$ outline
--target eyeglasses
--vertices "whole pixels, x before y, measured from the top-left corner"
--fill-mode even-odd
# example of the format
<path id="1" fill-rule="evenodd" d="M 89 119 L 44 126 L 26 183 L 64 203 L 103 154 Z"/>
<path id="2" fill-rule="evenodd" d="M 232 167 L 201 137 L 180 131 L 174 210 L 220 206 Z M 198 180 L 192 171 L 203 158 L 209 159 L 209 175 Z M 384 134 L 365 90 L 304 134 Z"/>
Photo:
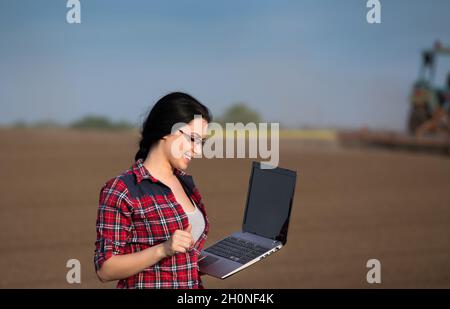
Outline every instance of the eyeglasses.
<path id="1" fill-rule="evenodd" d="M 203 147 L 207 139 L 208 138 L 197 138 L 191 135 L 186 133 L 181 130 L 179 130 L 187 139 L 191 141 L 191 143 L 192 143 L 197 146 L 201 146 Z"/>

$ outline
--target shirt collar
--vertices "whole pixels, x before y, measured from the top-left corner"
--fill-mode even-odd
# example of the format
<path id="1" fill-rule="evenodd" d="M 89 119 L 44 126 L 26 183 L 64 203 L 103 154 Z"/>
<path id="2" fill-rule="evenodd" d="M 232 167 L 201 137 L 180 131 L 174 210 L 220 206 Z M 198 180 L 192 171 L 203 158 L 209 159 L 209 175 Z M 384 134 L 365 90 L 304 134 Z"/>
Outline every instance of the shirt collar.
<path id="1" fill-rule="evenodd" d="M 132 167 L 132 171 L 136 176 L 137 183 L 139 183 L 143 180 L 145 179 L 149 179 L 150 181 L 155 183 L 159 182 L 159 180 L 152 176 L 143 164 L 143 158 L 139 159 L 134 163 Z M 179 176 L 183 178 L 187 177 L 191 176 L 185 172 L 184 171 L 177 168 L 174 168 L 174 174 Z"/>

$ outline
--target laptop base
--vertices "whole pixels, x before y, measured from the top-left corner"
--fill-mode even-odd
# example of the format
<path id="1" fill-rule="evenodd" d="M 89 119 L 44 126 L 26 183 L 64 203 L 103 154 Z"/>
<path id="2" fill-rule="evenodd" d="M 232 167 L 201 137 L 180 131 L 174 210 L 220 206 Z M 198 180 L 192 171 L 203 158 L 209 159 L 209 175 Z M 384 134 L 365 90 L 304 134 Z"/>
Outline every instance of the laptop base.
<path id="1" fill-rule="evenodd" d="M 267 256 L 281 249 L 282 243 L 253 234 L 244 232 L 237 232 L 230 235 L 230 236 L 253 243 L 259 246 L 267 248 L 262 254 L 249 261 L 244 264 L 232 260 L 206 251 L 204 251 L 209 249 L 202 250 L 198 264 L 201 272 L 217 278 L 224 279 L 242 270 L 263 259 Z"/>

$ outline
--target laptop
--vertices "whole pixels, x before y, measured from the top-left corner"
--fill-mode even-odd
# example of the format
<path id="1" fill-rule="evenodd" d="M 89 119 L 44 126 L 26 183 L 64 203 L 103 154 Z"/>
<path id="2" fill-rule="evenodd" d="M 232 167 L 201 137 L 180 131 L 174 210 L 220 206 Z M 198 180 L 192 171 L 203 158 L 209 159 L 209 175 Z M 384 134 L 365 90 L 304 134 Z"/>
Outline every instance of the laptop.
<path id="1" fill-rule="evenodd" d="M 296 172 L 279 167 L 271 168 L 260 162 L 252 162 L 246 207 L 241 231 L 233 233 L 205 249 L 201 251 L 198 264 L 201 272 L 217 278 L 224 279 L 238 272 L 263 259 L 282 248 L 286 244 L 289 223 L 296 181 Z"/>

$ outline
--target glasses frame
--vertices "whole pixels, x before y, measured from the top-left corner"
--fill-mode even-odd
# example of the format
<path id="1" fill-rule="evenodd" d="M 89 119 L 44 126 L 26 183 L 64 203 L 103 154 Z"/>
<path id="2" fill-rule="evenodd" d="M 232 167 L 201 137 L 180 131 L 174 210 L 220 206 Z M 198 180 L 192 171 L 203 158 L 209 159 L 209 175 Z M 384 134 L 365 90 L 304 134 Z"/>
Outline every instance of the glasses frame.
<path id="1" fill-rule="evenodd" d="M 196 138 L 191 135 L 184 132 L 183 130 L 179 129 L 179 133 L 180 132 L 193 144 L 199 146 L 201 145 L 203 147 L 207 139 L 208 138 L 204 138 L 200 139 Z M 201 140 L 200 141 L 200 142 L 197 141 Z"/>

